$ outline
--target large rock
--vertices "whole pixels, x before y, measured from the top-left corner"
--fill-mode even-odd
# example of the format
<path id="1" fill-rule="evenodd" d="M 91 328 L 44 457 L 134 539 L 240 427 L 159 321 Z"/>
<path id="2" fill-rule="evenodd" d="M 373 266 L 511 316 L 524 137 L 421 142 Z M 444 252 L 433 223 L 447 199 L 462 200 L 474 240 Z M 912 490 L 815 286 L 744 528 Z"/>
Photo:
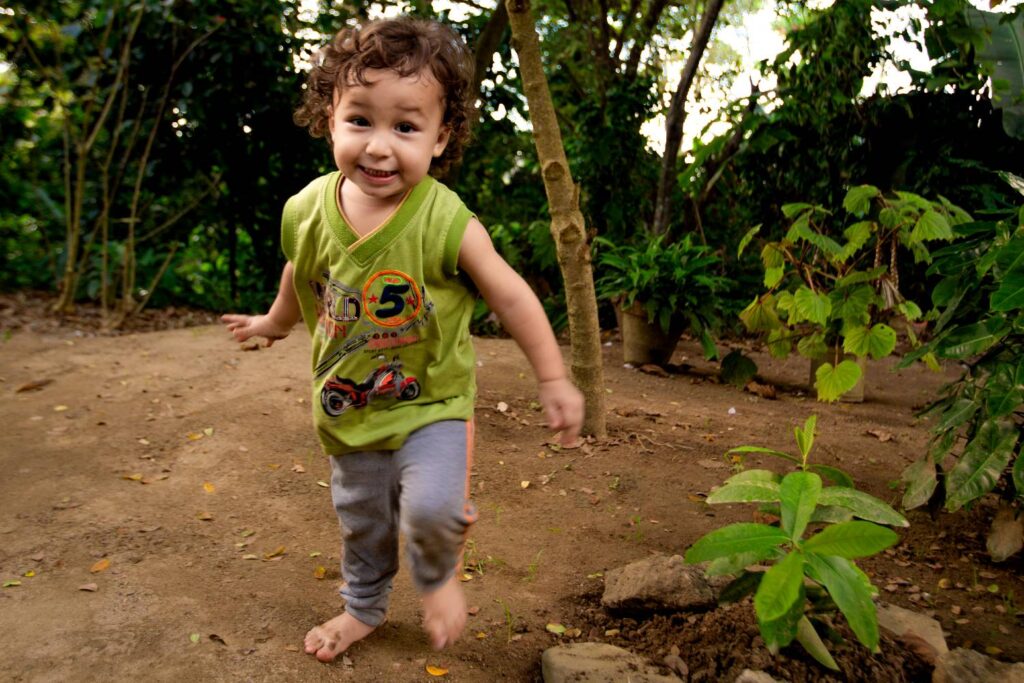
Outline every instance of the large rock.
<path id="1" fill-rule="evenodd" d="M 879 603 L 877 609 L 879 626 L 890 632 L 933 664 L 937 658 L 949 650 L 944 637 L 941 625 L 938 621 L 925 615 L 891 604 Z M 916 646 L 920 643 L 924 645 L 924 649 Z"/>
<path id="2" fill-rule="evenodd" d="M 1011 664 L 1000 662 L 975 651 L 962 648 L 957 648 L 942 655 L 938 658 L 931 683 L 1024 683 L 1024 663 Z"/>
<path id="3" fill-rule="evenodd" d="M 682 679 L 672 675 L 657 674 L 657 668 L 651 665 L 644 659 L 621 648 L 606 644 L 585 642 L 553 647 L 545 650 L 542 656 L 542 675 L 545 683 L 621 683 L 626 680 L 635 683 L 682 683 Z"/>
<path id="4" fill-rule="evenodd" d="M 611 610 L 650 611 L 688 611 L 703 610 L 713 607 L 715 603 L 714 593 L 700 568 L 686 565 L 682 556 L 656 555 L 607 572 L 601 606 Z"/>
<path id="5" fill-rule="evenodd" d="M 779 683 L 775 678 L 763 671 L 756 671 L 749 669 L 744 669 L 739 676 L 735 679 L 734 683 Z"/>

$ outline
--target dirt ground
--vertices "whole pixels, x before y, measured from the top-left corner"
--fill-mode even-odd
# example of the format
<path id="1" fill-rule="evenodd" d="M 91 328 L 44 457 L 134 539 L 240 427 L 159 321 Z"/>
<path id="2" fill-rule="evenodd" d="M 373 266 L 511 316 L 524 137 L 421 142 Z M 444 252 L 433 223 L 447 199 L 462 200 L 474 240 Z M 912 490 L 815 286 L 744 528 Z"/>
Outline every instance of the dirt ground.
<path id="1" fill-rule="evenodd" d="M 871 364 L 866 387 L 869 401 L 827 407 L 798 389 L 808 368 L 799 357 L 782 362 L 757 356 L 764 379 L 780 388 L 778 400 L 768 400 L 715 383 L 698 347 L 684 341 L 674 359 L 678 365 L 664 378 L 623 367 L 620 345 L 614 340 L 604 348 L 610 439 L 568 451 L 547 446 L 549 437 L 534 403 L 534 384 L 523 356 L 511 340 L 477 339 L 479 395 L 473 493 L 480 512 L 467 551 L 464 585 L 472 607 L 465 638 L 445 653 L 431 652 L 419 627 L 418 603 L 404 569 L 397 581 L 388 623 L 342 660 L 325 666 L 300 651 L 303 634 L 339 611 L 339 535 L 325 482 L 330 468 L 320 453 L 309 420 L 307 336 L 298 330 L 270 350 L 244 351 L 215 325 L 112 337 L 83 334 L 74 325 L 24 325 L 9 302 L 0 302 L 0 670 L 7 681 L 177 680 L 436 681 L 426 667 L 447 668 L 446 681 L 537 681 L 544 648 L 576 638 L 612 642 L 659 660 L 673 641 L 663 624 L 673 623 L 684 659 L 695 645 L 685 621 L 663 622 L 656 640 L 648 639 L 643 627 L 606 635 L 607 620 L 592 609 L 605 571 L 653 553 L 678 553 L 719 524 L 751 518 L 751 508 L 738 506 L 710 508 L 701 500 L 731 472 L 724 452 L 742 444 L 793 450 L 792 427 L 812 413 L 819 414 L 818 462 L 844 467 L 865 490 L 896 504 L 899 493 L 890 485 L 927 443 L 927 426 L 913 417 L 945 379 L 920 367 L 894 374 L 886 364 Z M 993 507 L 983 503 L 967 514 L 910 513 L 911 527 L 887 555 L 861 562 L 889 602 L 935 614 L 947 632 L 950 645 L 974 647 L 1009 661 L 1024 660 L 1022 557 L 994 566 L 984 554 L 984 529 Z M 546 624 L 566 626 L 564 636 L 546 631 Z"/>

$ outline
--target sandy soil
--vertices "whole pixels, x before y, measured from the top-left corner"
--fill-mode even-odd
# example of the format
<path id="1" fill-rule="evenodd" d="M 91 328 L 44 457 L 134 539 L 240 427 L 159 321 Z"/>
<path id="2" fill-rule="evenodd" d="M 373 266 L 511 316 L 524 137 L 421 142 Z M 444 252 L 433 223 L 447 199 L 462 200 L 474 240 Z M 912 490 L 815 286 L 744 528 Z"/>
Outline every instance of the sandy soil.
<path id="1" fill-rule="evenodd" d="M 819 414 L 818 462 L 842 466 L 868 491 L 896 503 L 891 483 L 925 446 L 928 430 L 912 414 L 944 381 L 919 367 L 896 375 L 880 364 L 869 367 L 866 404 L 818 405 L 797 389 L 807 370 L 803 360 L 759 360 L 764 378 L 783 389 L 775 402 L 714 383 L 696 345 L 683 343 L 674 360 L 693 366 L 661 378 L 623 367 L 618 343 L 605 347 L 610 439 L 573 450 L 554 450 L 535 406 L 529 367 L 512 341 L 479 339 L 478 443 L 472 489 L 481 514 L 468 547 L 465 589 L 472 609 L 465 638 L 445 653 L 432 653 L 419 626 L 418 603 L 406 574 L 400 573 L 388 623 L 338 662 L 325 666 L 299 650 L 306 630 L 339 611 L 339 535 L 325 482 L 329 471 L 310 426 L 307 384 L 308 348 L 302 332 L 268 350 L 243 351 L 216 325 L 117 337 L 82 336 L 69 329 L 7 329 L 0 350 L 0 581 L 10 585 L 0 590 L 0 669 L 10 681 L 181 680 L 434 681 L 426 666 L 446 667 L 451 681 L 537 681 L 541 650 L 570 638 L 545 631 L 548 622 L 584 628 L 581 638 L 605 639 L 602 631 L 579 622 L 579 596 L 593 595 L 604 571 L 655 552 L 680 553 L 701 535 L 723 523 L 750 518 L 750 508 L 711 509 L 700 498 L 730 473 L 724 451 L 745 443 L 792 450 L 792 427 L 813 412 Z M 1003 659 L 1024 660 L 1024 639 L 1016 601 L 1024 595 L 1020 558 L 992 566 L 983 554 L 983 523 L 993 512 L 984 504 L 970 514 L 930 516 L 915 512 L 903 542 L 889 554 L 863 563 L 890 602 L 935 613 L 949 633 L 950 644 L 989 648 Z"/>

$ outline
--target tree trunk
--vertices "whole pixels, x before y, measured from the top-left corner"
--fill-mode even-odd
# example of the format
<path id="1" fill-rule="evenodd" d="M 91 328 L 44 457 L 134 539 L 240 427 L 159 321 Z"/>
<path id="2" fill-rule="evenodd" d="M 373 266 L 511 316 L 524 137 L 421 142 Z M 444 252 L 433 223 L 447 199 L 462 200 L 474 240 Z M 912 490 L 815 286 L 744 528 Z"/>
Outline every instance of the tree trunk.
<path id="1" fill-rule="evenodd" d="M 682 128 L 686 117 L 685 106 L 688 94 L 701 59 L 706 49 L 711 32 L 721 10 L 724 0 L 707 0 L 704 13 L 693 37 L 689 54 L 677 88 L 673 95 L 666 122 L 666 142 L 655 207 L 655 214 L 652 231 L 656 235 L 661 235 L 667 232 L 671 207 L 672 192 L 676 184 L 676 167 L 682 135 Z"/>
<path id="2" fill-rule="evenodd" d="M 583 217 L 579 207 L 579 192 L 571 176 L 541 59 L 539 42 L 529 0 L 506 0 L 512 31 L 513 46 L 519 58 L 519 66 L 528 103 L 529 114 L 552 219 L 551 230 L 556 246 L 558 261 L 565 285 L 572 353 L 571 370 L 573 380 L 585 396 L 586 414 L 583 431 L 598 438 L 606 437 L 602 357 L 590 252 Z"/>

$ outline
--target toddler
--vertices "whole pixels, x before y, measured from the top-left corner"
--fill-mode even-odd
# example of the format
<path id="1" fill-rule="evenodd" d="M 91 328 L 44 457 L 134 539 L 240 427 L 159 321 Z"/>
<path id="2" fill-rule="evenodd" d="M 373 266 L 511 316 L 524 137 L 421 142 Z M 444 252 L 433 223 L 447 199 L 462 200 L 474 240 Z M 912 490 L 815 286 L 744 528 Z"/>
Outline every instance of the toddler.
<path id="1" fill-rule="evenodd" d="M 398 561 L 398 535 L 403 532 L 413 581 L 422 598 L 425 632 L 436 650 L 454 642 L 465 626 L 466 603 L 457 575 L 466 532 L 477 516 L 468 494 L 473 445 L 474 357 L 468 326 L 477 291 L 522 349 L 534 370 L 546 419 L 568 445 L 576 440 L 583 418 L 583 398 L 568 379 L 559 348 L 540 303 L 524 280 L 497 254 L 484 227 L 453 192 L 430 176 L 459 158 L 467 136 L 472 71 L 470 54 L 462 39 L 449 28 L 432 21 L 398 17 L 339 32 L 321 54 L 309 77 L 305 98 L 295 118 L 315 136 L 327 137 L 338 171 L 316 179 L 285 203 L 282 221 L 282 246 L 287 259 L 275 300 L 266 315 L 224 315 L 222 319 L 237 341 L 263 336 L 268 346 L 285 337 L 301 317 L 312 336 L 313 419 L 325 453 L 330 456 L 332 499 L 342 527 L 345 612 L 308 631 L 304 651 L 329 662 L 383 622 Z"/>

